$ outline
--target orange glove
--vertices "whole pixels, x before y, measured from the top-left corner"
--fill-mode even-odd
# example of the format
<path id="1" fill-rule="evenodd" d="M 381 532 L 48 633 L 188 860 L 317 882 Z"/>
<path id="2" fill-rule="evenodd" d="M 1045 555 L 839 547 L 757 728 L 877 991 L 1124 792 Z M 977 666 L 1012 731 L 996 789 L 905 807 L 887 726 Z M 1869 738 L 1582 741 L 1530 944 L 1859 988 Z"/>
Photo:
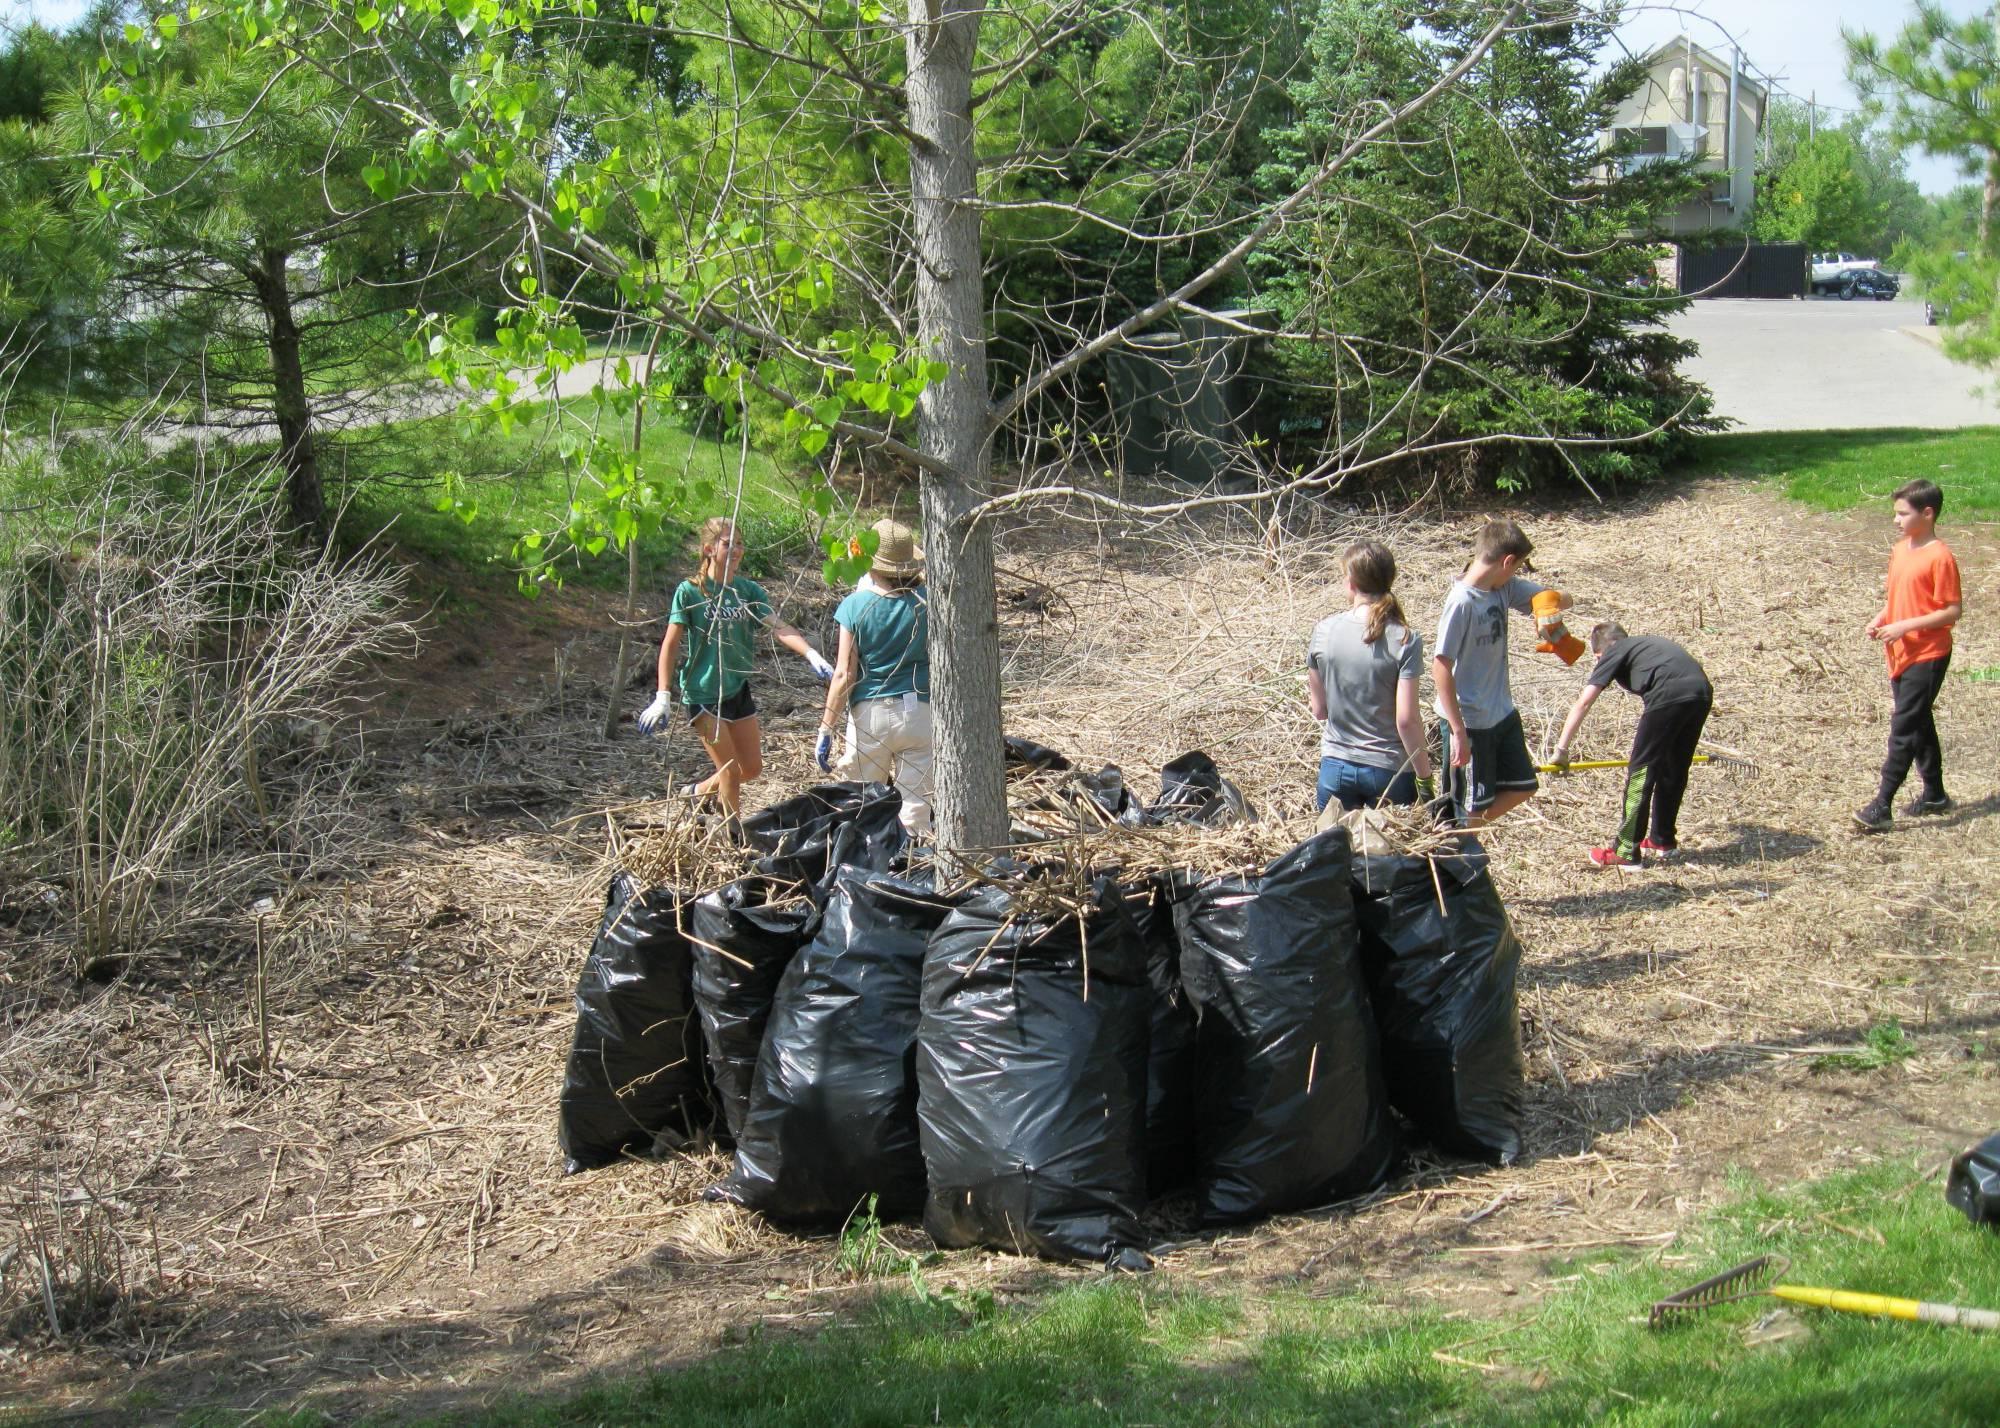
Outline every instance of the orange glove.
<path id="1" fill-rule="evenodd" d="M 1564 620 L 1561 592 L 1546 589 L 1532 598 L 1531 606 L 1537 624 L 1538 636 L 1536 652 L 1556 654 L 1567 665 L 1574 665 L 1586 649 L 1584 642 L 1568 633 Z"/>

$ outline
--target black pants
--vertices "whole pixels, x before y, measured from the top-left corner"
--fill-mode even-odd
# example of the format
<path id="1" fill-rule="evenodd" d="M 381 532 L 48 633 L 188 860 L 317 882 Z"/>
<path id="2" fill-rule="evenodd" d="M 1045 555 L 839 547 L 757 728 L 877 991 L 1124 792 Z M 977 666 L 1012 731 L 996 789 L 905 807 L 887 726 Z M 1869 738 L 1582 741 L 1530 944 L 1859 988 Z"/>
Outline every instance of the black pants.
<path id="1" fill-rule="evenodd" d="M 1639 858 L 1641 837 L 1649 837 L 1654 844 L 1671 847 L 1677 842 L 1677 819 L 1686 789 L 1690 767 L 1712 703 L 1712 697 L 1645 707 L 1636 727 L 1623 798 L 1623 812 L 1615 847 L 1623 858 Z"/>
<path id="2" fill-rule="evenodd" d="M 1919 772 L 1924 796 L 1934 798 L 1945 795 L 1942 773 L 1942 754 L 1932 709 L 1942 688 L 1950 660 L 1949 653 L 1941 658 L 1917 662 L 1891 680 L 1893 703 L 1887 758 L 1882 768 L 1878 801 L 1886 810 L 1903 783 L 1913 762 Z"/>

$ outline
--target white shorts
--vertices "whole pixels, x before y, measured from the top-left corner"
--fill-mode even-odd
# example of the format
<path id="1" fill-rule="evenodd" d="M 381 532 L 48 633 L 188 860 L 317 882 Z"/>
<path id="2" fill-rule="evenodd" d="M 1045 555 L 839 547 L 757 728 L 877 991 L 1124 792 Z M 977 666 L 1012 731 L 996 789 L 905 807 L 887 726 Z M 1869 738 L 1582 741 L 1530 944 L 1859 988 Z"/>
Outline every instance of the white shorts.
<path id="1" fill-rule="evenodd" d="M 853 705 L 849 710 L 845 751 L 836 771 L 846 780 L 892 783 L 902 795 L 900 821 L 913 836 L 927 833 L 930 829 L 934 734 L 931 704 L 912 693 L 868 699 Z"/>

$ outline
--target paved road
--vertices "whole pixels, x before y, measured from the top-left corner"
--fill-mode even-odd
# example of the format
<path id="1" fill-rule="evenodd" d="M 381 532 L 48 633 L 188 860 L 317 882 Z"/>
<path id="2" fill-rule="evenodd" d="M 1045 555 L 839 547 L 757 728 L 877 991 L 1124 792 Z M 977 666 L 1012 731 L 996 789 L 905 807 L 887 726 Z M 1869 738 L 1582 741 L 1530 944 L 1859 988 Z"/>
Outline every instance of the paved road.
<path id="1" fill-rule="evenodd" d="M 1715 393 L 1718 410 L 1749 431 L 1901 426 L 1939 428 L 2000 424 L 2000 400 L 1970 391 L 1982 379 L 1971 369 L 1948 361 L 1937 348 L 1935 330 L 1924 328 L 1920 301 L 1808 299 L 1787 301 L 1699 300 L 1672 322 L 1673 331 L 1699 342 L 1702 354 L 1687 369 Z"/>

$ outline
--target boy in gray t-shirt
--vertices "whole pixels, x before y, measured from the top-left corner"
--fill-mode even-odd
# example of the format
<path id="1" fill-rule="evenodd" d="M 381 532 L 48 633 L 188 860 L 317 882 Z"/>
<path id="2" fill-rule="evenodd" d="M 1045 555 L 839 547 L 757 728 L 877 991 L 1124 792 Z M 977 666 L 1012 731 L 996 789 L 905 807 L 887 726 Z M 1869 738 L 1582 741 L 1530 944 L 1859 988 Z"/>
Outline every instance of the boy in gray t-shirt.
<path id="1" fill-rule="evenodd" d="M 1532 544 L 1515 521 L 1489 520 L 1475 536 L 1473 559 L 1445 597 L 1433 663 L 1436 698 L 1451 775 L 1454 806 L 1464 827 L 1488 825 L 1533 796 L 1539 785 L 1509 686 L 1507 610 L 1532 615 L 1532 600 L 1546 589 L 1516 574 L 1528 568 Z"/>

